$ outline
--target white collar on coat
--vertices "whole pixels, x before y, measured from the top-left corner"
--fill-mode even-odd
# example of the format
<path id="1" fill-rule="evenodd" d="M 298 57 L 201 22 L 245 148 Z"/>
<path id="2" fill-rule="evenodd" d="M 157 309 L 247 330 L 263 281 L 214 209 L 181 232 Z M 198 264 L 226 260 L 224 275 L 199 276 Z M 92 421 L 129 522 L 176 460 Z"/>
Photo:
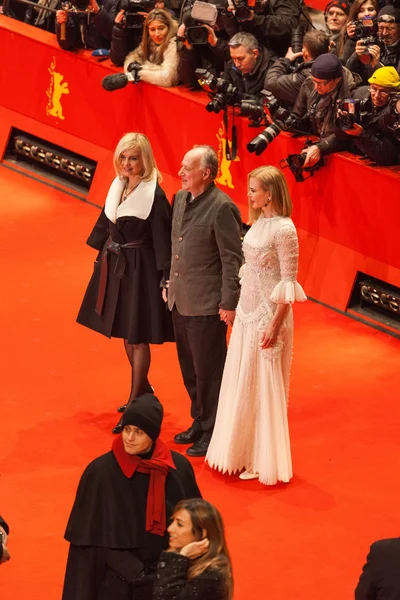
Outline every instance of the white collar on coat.
<path id="1" fill-rule="evenodd" d="M 105 213 L 107 217 L 111 222 L 115 223 L 118 218 L 122 217 L 133 216 L 143 220 L 147 219 L 153 206 L 155 191 L 157 184 L 157 173 L 154 168 L 151 181 L 142 181 L 132 193 L 128 197 L 125 201 L 121 203 L 121 199 L 126 180 L 116 177 L 113 181 L 108 192 L 105 204 Z"/>

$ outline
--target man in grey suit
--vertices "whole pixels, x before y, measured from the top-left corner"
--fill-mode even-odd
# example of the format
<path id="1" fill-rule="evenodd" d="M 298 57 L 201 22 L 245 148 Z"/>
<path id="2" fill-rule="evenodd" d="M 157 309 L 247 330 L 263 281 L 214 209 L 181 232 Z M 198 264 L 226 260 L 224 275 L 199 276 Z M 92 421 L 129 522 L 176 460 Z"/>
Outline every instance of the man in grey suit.
<path id="1" fill-rule="evenodd" d="M 191 456 L 205 456 L 212 435 L 226 354 L 226 331 L 228 323 L 233 323 L 239 292 L 239 281 L 238 274 L 242 259 L 241 248 L 241 219 L 239 209 L 228 196 L 216 187 L 214 181 L 218 171 L 218 160 L 215 150 L 209 146 L 196 146 L 185 155 L 179 172 L 182 182 L 182 190 L 177 193 L 173 208 L 172 241 L 172 257 L 168 296 L 168 305 L 172 313 L 178 356 L 184 382 L 191 401 L 192 425 L 185 431 L 175 436 L 174 441 L 179 444 L 192 444 L 186 452 Z"/>

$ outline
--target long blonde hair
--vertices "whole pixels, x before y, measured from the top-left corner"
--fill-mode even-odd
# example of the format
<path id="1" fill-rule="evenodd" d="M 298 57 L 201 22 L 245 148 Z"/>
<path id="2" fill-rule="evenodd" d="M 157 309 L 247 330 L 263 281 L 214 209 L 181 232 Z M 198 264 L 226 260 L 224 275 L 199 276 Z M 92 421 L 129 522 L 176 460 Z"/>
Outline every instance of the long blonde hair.
<path id="1" fill-rule="evenodd" d="M 285 217 L 290 217 L 292 212 L 292 203 L 285 178 L 282 172 L 277 168 L 273 166 L 262 166 L 255 169 L 248 174 L 248 187 L 250 184 L 250 178 L 255 178 L 259 180 L 263 189 L 270 192 L 273 211 L 278 215 Z M 254 209 L 249 199 L 249 222 L 253 223 L 258 219 L 262 212 L 262 208 Z"/>
<path id="2" fill-rule="evenodd" d="M 181 510 L 187 510 L 190 516 L 194 535 L 199 542 L 202 538 L 205 529 L 209 545 L 207 552 L 198 558 L 191 561 L 188 572 L 188 580 L 197 578 L 209 567 L 220 571 L 222 583 L 225 587 L 225 593 L 224 600 L 232 600 L 233 596 L 233 582 L 231 562 L 225 538 L 224 527 L 221 515 L 217 509 L 211 503 L 199 498 L 181 500 L 175 507 L 174 514 Z"/>
<path id="3" fill-rule="evenodd" d="M 117 176 L 122 178 L 122 170 L 120 160 L 121 155 L 126 151 L 135 148 L 139 150 L 144 166 L 144 172 L 141 177 L 142 181 L 147 181 L 152 180 L 154 168 L 156 171 L 158 184 L 162 182 L 162 176 L 157 167 L 149 139 L 143 133 L 135 133 L 131 132 L 124 135 L 119 141 L 115 150 L 113 162 L 114 168 Z"/>

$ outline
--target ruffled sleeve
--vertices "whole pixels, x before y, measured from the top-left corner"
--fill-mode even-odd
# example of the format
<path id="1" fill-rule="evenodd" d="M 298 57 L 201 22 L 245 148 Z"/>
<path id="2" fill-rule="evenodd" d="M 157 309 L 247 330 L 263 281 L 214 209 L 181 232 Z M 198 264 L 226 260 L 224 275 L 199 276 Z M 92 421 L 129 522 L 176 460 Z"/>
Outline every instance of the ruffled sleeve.
<path id="1" fill-rule="evenodd" d="M 278 255 L 281 275 L 281 281 L 275 286 L 270 297 L 273 302 L 277 304 L 291 304 L 297 301 L 304 302 L 307 298 L 300 284 L 296 281 L 298 266 L 298 257 L 299 253 L 297 233 L 294 227 L 285 225 L 276 232 L 274 239 Z"/>

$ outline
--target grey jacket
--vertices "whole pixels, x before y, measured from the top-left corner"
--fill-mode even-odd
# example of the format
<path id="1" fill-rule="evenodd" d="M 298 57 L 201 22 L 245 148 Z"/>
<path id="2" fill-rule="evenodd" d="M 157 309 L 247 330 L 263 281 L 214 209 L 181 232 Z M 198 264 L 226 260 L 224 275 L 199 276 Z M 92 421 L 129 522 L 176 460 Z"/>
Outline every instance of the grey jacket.
<path id="1" fill-rule="evenodd" d="M 191 200 L 189 193 L 182 190 L 176 194 L 173 210 L 172 231 L 172 255 L 170 279 L 168 295 L 168 305 L 171 311 L 175 304 L 179 313 L 185 316 L 204 316 L 218 314 L 219 308 L 235 310 L 239 295 L 239 282 L 238 273 L 242 262 L 241 243 L 241 217 L 238 208 L 228 196 L 212 184 L 202 194 Z"/>

